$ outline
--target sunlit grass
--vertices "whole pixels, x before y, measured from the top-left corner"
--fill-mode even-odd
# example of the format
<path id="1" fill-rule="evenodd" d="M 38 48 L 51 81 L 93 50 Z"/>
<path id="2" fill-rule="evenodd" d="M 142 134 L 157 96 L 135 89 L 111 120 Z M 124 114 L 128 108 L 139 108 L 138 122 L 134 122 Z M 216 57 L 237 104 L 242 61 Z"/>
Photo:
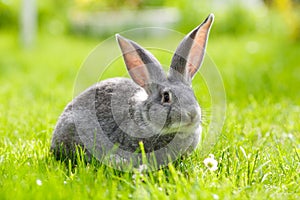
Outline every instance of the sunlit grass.
<path id="1" fill-rule="evenodd" d="M 0 178 L 0 199 L 129 199 L 287 199 L 300 199 L 299 183 L 300 179 L 300 135 L 299 60 L 298 56 L 299 44 L 260 35 L 249 35 L 241 37 L 212 37 L 208 46 L 208 53 L 220 70 L 225 86 L 227 97 L 227 105 L 226 120 L 218 141 L 210 152 L 218 162 L 218 170 L 210 171 L 203 162 L 208 155 L 202 155 L 197 151 L 188 158 L 156 172 L 147 173 L 136 170 L 131 173 L 123 173 L 101 166 L 79 162 L 76 167 L 56 161 L 49 153 L 49 149 L 53 128 L 59 115 L 67 103 L 72 99 L 74 82 L 79 68 L 87 55 L 100 41 L 66 36 L 48 36 L 42 33 L 35 48 L 26 51 L 19 48 L 15 33 L 1 33 L 0 34 Z M 205 91 L 196 90 L 196 96 L 201 101 L 206 93 L 205 86 L 201 86 Z M 165 63 L 170 58 L 161 56 Z"/>

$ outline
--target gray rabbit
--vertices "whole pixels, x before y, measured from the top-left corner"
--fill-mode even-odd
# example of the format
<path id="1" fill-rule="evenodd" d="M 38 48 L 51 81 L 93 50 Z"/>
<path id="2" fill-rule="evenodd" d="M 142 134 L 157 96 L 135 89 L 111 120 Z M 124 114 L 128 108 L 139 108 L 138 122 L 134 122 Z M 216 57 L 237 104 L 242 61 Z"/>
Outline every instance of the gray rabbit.
<path id="1" fill-rule="evenodd" d="M 214 19 L 211 13 L 204 22 L 188 34 L 179 45 L 172 59 L 169 72 L 167 77 L 160 64 L 152 54 L 134 42 L 119 35 L 116 35 L 128 72 L 132 79 L 122 78 L 115 78 L 104 80 L 92 86 L 83 92 L 67 105 L 60 117 L 55 128 L 52 139 L 51 150 L 58 159 L 69 158 L 74 160 L 78 145 L 83 150 L 88 161 L 93 157 L 103 162 L 113 162 L 117 163 L 130 161 L 135 165 L 141 165 L 141 151 L 144 151 L 148 159 L 153 161 L 158 166 L 166 164 L 184 154 L 188 154 L 196 148 L 201 136 L 201 111 L 191 86 L 192 79 L 202 64 L 209 32 Z"/>

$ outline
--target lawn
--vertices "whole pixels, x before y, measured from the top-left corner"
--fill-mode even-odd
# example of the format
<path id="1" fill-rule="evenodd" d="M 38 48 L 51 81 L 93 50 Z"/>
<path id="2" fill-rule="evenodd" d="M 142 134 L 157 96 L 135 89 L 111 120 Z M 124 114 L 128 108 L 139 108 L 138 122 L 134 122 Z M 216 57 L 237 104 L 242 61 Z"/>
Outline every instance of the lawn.
<path id="1" fill-rule="evenodd" d="M 294 43 L 284 37 L 256 33 L 237 36 L 214 36 L 213 31 L 208 46 L 208 55 L 218 68 L 222 77 L 226 93 L 226 118 L 218 139 L 212 148 L 204 147 L 200 148 L 189 157 L 160 170 L 147 173 L 139 170 L 129 173 L 116 171 L 107 167 L 79 162 L 74 168 L 69 164 L 56 161 L 49 153 L 52 132 L 58 117 L 67 103 L 72 99 L 75 80 L 81 65 L 89 53 L 100 43 L 102 39 L 88 39 L 81 37 L 40 33 L 36 46 L 28 50 L 21 50 L 18 45 L 17 33 L 1 31 L 0 36 L 0 187 L 0 199 L 149 199 L 300 199 L 300 95 L 299 88 L 300 84 L 299 43 Z M 209 118 L 210 114 L 209 94 L 201 77 L 194 80 L 194 85 L 201 84 L 196 91 L 197 98 L 204 109 L 204 118 Z M 219 163 L 216 171 L 209 171 L 203 162 L 210 152 Z M 108 76 L 115 76 L 123 73 L 125 68 L 121 60 L 117 62 L 121 71 L 117 70 L 109 72 Z M 167 63 L 170 58 L 157 52 L 157 57 Z M 173 44 L 172 37 L 158 41 Z M 204 126 L 208 126 L 210 119 L 204 119 Z M 108 46 L 107 51 L 112 47 Z"/>

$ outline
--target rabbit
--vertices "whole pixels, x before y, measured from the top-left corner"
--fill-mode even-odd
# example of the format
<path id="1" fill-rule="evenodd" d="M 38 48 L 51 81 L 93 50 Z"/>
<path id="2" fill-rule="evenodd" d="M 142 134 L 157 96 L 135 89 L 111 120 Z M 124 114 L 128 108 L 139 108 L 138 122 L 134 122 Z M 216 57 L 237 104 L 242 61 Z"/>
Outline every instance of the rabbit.
<path id="1" fill-rule="evenodd" d="M 103 162 L 107 161 L 116 162 L 135 160 L 135 165 L 140 165 L 141 151 L 145 153 L 150 161 L 150 154 L 157 165 L 164 165 L 182 155 L 190 154 L 195 149 L 200 140 L 202 131 L 201 120 L 201 110 L 191 86 L 193 77 L 199 69 L 203 61 L 209 33 L 214 20 L 214 15 L 210 14 L 201 24 L 185 36 L 177 48 L 171 62 L 169 71 L 166 75 L 159 62 L 151 53 L 136 43 L 116 33 L 116 39 L 120 47 L 126 67 L 131 78 L 113 78 L 101 81 L 90 87 L 76 97 L 68 104 L 59 118 L 54 130 L 50 149 L 57 159 L 75 159 L 77 147 L 82 148 L 86 158 L 88 162 L 94 157 Z"/>

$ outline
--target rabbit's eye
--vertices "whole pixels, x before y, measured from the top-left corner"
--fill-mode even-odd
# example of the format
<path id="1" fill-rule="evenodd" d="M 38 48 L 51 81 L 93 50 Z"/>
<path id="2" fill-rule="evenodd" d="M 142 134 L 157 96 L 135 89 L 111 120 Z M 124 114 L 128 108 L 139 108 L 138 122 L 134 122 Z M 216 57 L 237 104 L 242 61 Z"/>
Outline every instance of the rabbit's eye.
<path id="1" fill-rule="evenodd" d="M 170 103 L 171 101 L 171 96 L 170 92 L 166 91 L 162 93 L 162 103 Z"/>

